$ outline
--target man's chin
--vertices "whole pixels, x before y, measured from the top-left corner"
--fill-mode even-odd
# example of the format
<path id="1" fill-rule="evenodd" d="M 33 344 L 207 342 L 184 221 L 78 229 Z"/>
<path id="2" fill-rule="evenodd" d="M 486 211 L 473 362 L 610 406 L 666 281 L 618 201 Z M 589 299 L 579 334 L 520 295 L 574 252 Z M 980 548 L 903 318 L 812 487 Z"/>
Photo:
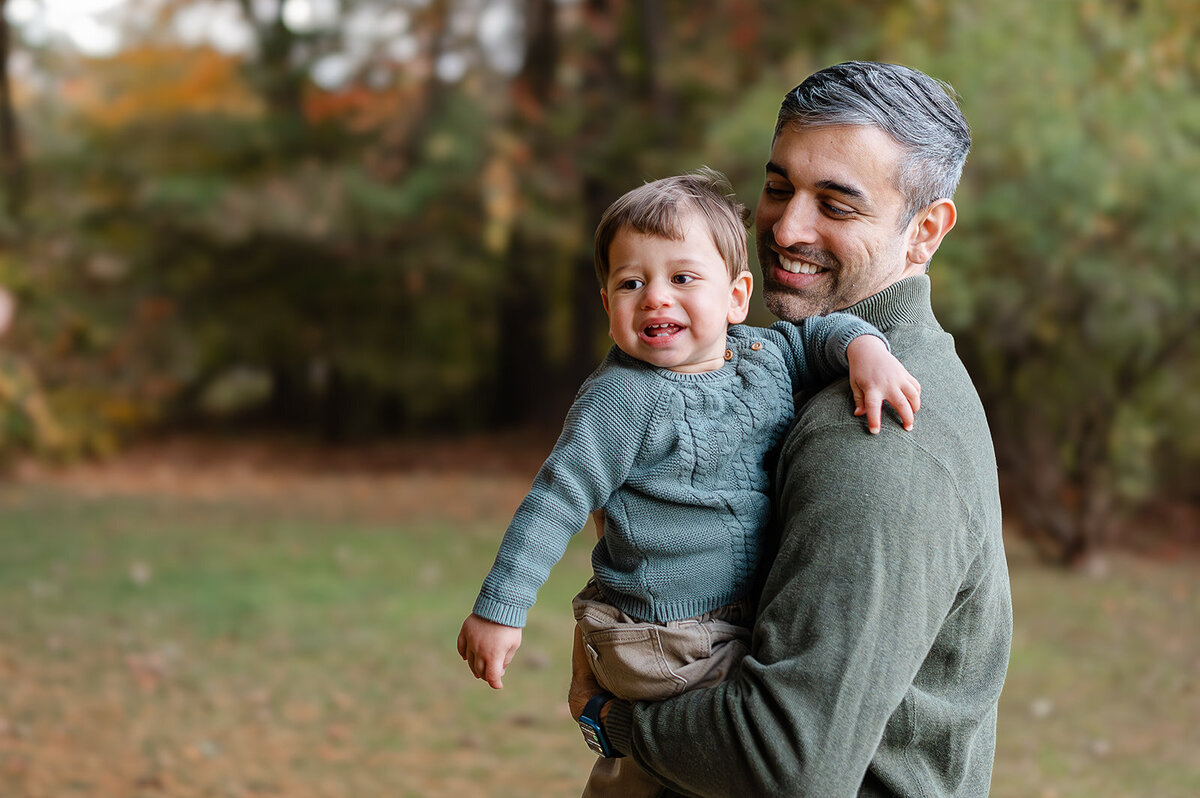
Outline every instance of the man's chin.
<path id="1" fill-rule="evenodd" d="M 816 315 L 823 315 L 830 311 L 815 298 L 806 297 L 799 294 L 793 289 L 786 288 L 768 283 L 764 288 L 764 304 L 773 315 L 782 320 L 792 322 L 798 322 L 804 318 Z"/>

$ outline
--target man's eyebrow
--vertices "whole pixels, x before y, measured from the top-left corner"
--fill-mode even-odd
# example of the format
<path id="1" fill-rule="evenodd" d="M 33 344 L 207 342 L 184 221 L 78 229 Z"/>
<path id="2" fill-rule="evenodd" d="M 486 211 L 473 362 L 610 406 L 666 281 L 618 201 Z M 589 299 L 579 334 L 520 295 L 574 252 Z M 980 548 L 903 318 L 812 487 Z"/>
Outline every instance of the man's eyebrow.
<path id="1" fill-rule="evenodd" d="M 815 187 L 837 193 L 851 199 L 862 200 L 867 200 L 866 193 L 861 189 L 829 179 L 816 181 Z M 788 172 L 784 167 L 772 161 L 768 161 L 765 166 L 766 172 L 778 175 L 788 180 Z"/>
<path id="2" fill-rule="evenodd" d="M 866 196 L 865 192 L 853 186 L 844 184 L 831 180 L 821 180 L 816 183 L 816 187 L 838 193 L 852 199 L 865 200 Z"/>

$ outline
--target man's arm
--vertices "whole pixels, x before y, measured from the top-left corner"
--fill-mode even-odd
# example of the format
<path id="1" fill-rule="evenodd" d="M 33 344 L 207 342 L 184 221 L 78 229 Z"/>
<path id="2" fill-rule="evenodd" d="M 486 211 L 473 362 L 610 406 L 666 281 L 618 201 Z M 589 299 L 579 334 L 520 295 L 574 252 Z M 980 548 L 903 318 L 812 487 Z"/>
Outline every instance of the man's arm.
<path id="1" fill-rule="evenodd" d="M 659 703 L 611 702 L 605 728 L 617 749 L 630 754 L 647 771 L 689 795 L 855 796 L 891 716 L 901 704 L 955 600 L 974 548 L 963 533 L 967 514 L 950 475 L 922 449 L 920 432 L 906 433 L 889 423 L 879 437 L 864 436 L 848 419 L 813 424 L 794 433 L 781 456 L 779 516 L 782 520 L 780 549 L 764 587 L 750 655 L 734 680 Z M 798 457 L 799 452 L 820 452 L 822 457 Z"/>

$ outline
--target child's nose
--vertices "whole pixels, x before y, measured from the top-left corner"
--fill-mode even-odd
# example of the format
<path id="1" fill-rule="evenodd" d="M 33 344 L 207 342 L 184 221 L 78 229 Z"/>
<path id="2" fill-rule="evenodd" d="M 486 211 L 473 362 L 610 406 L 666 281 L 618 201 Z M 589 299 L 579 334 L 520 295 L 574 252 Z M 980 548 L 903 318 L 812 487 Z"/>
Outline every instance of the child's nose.
<path id="1" fill-rule="evenodd" d="M 643 295 L 643 303 L 645 307 L 651 308 L 660 307 L 670 304 L 672 300 L 670 286 L 663 282 L 655 281 L 647 285 Z"/>

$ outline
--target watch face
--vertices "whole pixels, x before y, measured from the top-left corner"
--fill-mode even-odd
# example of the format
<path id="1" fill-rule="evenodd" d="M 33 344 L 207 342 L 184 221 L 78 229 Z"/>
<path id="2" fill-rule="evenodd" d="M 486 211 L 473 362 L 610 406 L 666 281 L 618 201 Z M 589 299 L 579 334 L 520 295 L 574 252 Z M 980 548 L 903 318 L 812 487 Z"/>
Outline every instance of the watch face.
<path id="1" fill-rule="evenodd" d="M 581 717 L 578 722 L 584 738 L 590 749 L 600 756 L 607 757 L 611 756 L 611 752 L 608 747 L 601 730 L 597 722 L 591 718 Z"/>

